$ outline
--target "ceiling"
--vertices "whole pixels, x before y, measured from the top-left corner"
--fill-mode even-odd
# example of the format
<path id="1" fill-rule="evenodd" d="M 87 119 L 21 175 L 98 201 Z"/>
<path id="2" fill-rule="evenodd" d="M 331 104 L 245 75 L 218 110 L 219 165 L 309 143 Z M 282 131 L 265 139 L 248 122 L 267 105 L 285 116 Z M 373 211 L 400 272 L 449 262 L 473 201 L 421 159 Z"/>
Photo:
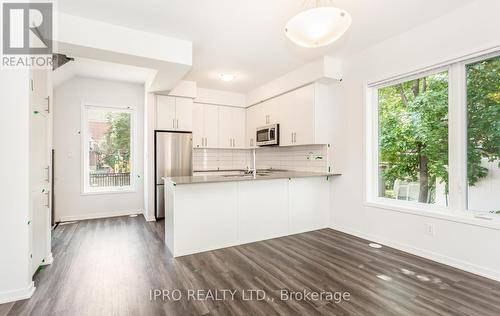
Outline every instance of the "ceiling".
<path id="1" fill-rule="evenodd" d="M 315 1 L 303 0 L 167 0 L 85 0 L 64 0 L 57 3 L 57 10 L 70 14 L 164 35 L 193 41 L 193 66 L 186 79 L 196 81 L 201 87 L 239 92 L 247 92 L 308 62 L 324 55 L 343 57 L 360 51 L 376 43 L 401 33 L 475 0 L 345 0 L 319 1 L 323 4 L 331 4 L 346 10 L 352 15 L 353 24 L 343 38 L 326 48 L 312 49 L 299 48 L 287 40 L 283 32 L 283 28 L 288 18 L 307 7 L 311 7 Z M 218 79 L 219 73 L 234 73 L 237 79 L 228 83 Z"/>
<path id="2" fill-rule="evenodd" d="M 76 76 L 124 82 L 140 84 L 144 84 L 152 75 L 154 71 L 150 69 L 137 67 L 126 65 L 83 58 L 75 58 L 75 60 L 71 61 L 56 69 L 53 75 L 53 83 L 55 87 Z"/>

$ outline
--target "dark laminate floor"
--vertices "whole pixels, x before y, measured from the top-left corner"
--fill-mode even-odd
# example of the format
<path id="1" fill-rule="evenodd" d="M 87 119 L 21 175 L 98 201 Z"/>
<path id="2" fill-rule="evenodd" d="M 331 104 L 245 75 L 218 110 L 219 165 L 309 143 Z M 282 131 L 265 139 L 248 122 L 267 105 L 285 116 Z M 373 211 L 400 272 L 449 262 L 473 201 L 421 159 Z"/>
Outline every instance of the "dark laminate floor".
<path id="1" fill-rule="evenodd" d="M 195 315 L 203 314 L 218 315 L 238 314 L 243 315 L 445 315 L 500 315 L 500 283 L 486 279 L 385 247 L 381 249 L 370 248 L 367 241 L 328 229 L 173 259 L 169 258 L 163 244 L 162 223 L 147 223 L 142 217 L 93 220 L 60 226 L 54 231 L 53 243 L 54 263 L 37 274 L 35 281 L 37 290 L 31 299 L 0 307 L 0 311 L 15 315 Z M 337 304 L 332 300 L 306 301 L 300 300 L 280 301 L 280 289 L 317 291 L 350 292 L 350 299 Z M 238 289 L 233 301 L 227 294 L 227 300 L 187 300 L 188 289 L 221 290 Z M 150 289 L 177 289 L 185 289 L 181 301 L 150 301 Z M 242 300 L 243 292 L 249 297 L 249 289 L 263 290 L 266 294 L 266 300 Z"/>

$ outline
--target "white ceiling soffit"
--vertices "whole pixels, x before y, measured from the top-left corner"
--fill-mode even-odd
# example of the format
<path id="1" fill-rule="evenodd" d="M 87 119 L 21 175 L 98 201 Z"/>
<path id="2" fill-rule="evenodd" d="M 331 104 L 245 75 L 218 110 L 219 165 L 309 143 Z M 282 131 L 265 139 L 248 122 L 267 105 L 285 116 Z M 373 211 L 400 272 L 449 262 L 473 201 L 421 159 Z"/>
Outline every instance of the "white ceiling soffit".
<path id="1" fill-rule="evenodd" d="M 58 2 L 58 10 L 72 14 L 116 24 L 140 30 L 192 41 L 194 46 L 193 67 L 185 79 L 196 81 L 201 87 L 239 92 L 248 92 L 307 63 L 326 55 L 341 57 L 351 55 L 386 39 L 402 33 L 466 4 L 474 0 L 420 0 L 416 1 L 388 0 L 345 0 L 319 1 L 347 10 L 352 16 L 352 25 L 345 35 L 337 42 L 324 48 L 310 49 L 297 47 L 286 38 L 283 28 L 289 18 L 300 11 L 316 2 L 308 0 L 226 0 L 210 1 L 188 0 L 106 0 L 66 0 Z M 236 77 L 231 83 L 219 80 L 219 73 L 234 73 Z"/>
<path id="2" fill-rule="evenodd" d="M 107 62 L 102 61 L 76 57 L 74 61 L 71 61 L 53 71 L 53 84 L 56 87 L 76 76 L 83 77 L 107 80 L 141 84 L 145 84 L 155 72 L 153 69 L 143 68 L 133 66 Z"/>
<path id="3" fill-rule="evenodd" d="M 153 79 L 148 82 L 148 92 L 169 90 L 190 70 L 192 59 L 192 46 L 191 42 L 146 32 L 89 19 L 58 13 L 55 19 L 55 51 L 76 58 L 80 57 L 144 68 L 148 68 L 156 71 Z"/>

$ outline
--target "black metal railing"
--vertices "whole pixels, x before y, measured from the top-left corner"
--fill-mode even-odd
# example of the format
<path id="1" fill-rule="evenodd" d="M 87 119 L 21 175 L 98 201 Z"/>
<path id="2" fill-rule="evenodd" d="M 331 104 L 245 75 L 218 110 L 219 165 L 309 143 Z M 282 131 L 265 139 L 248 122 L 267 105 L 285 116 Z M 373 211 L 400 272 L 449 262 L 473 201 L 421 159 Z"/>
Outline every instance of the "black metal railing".
<path id="1" fill-rule="evenodd" d="M 89 182 L 91 187 L 117 187 L 130 186 L 130 173 L 103 173 L 105 174 L 97 173 L 89 173 Z"/>

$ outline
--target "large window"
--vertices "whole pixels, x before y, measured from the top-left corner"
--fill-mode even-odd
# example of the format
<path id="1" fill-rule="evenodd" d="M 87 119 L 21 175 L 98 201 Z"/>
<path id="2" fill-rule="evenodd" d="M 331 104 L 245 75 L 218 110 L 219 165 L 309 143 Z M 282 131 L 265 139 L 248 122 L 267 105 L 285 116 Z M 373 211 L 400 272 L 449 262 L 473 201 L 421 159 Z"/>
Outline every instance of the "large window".
<path id="1" fill-rule="evenodd" d="M 470 64 L 466 66 L 467 88 L 467 151 L 468 209 L 478 211 L 500 213 L 500 57 L 495 57 Z"/>
<path id="2" fill-rule="evenodd" d="M 84 106 L 83 121 L 84 128 L 83 139 L 84 166 L 83 171 L 83 184 L 84 192 L 103 192 L 128 190 L 132 188 L 131 182 L 133 166 L 132 153 L 133 144 L 132 111 L 127 109 L 109 107 L 91 106 Z"/>
<path id="3" fill-rule="evenodd" d="M 412 211 L 442 211 L 469 216 L 465 211 L 471 211 L 480 219 L 493 217 L 484 213 L 500 214 L 500 53 L 494 52 L 439 65 L 433 70 L 415 72 L 399 78 L 370 84 L 367 91 L 367 155 L 366 192 L 367 202 L 388 208 Z"/>
<path id="4" fill-rule="evenodd" d="M 379 154 L 378 158 L 379 166 L 379 196 L 392 199 L 435 204 L 446 204 L 448 172 L 448 72 L 438 73 L 399 83 L 378 89 Z"/>

